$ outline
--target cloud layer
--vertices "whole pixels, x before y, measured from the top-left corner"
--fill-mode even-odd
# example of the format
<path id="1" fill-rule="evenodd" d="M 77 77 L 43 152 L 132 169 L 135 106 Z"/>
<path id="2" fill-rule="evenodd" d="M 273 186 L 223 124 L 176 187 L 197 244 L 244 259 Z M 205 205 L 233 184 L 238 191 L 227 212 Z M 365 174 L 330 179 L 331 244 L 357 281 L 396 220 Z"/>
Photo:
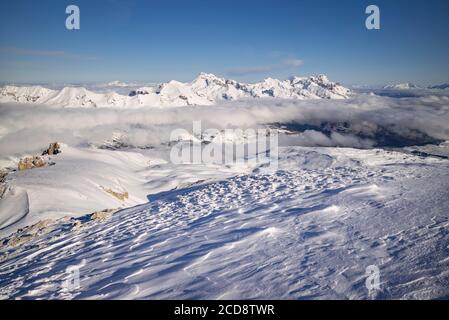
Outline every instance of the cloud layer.
<path id="1" fill-rule="evenodd" d="M 139 147 L 168 142 L 171 131 L 178 128 L 182 128 L 192 131 L 192 121 L 202 120 L 203 129 L 210 128 L 254 128 L 266 124 L 284 124 L 287 128 L 296 130 L 298 134 L 284 137 L 282 143 L 290 145 L 319 146 L 339 146 L 369 148 L 396 139 L 404 139 L 411 143 L 425 139 L 449 140 L 449 97 L 445 95 L 430 95 L 414 98 L 394 98 L 371 95 L 358 95 L 352 99 L 344 100 L 319 100 L 299 101 L 264 99 L 253 101 L 245 101 L 231 102 L 215 106 L 170 108 L 146 108 L 129 110 L 117 109 L 58 109 L 40 106 L 13 104 L 0 104 L 0 158 L 38 152 L 51 141 L 60 141 L 71 145 L 102 144 L 118 134 L 125 137 L 129 144 Z"/>
<path id="2" fill-rule="evenodd" d="M 95 59 L 95 57 L 84 55 L 69 52 L 65 51 L 35 50 L 25 49 L 13 47 L 0 47 L 0 53 L 12 54 L 14 55 L 35 56 L 58 57 L 70 59 L 93 60 Z"/>

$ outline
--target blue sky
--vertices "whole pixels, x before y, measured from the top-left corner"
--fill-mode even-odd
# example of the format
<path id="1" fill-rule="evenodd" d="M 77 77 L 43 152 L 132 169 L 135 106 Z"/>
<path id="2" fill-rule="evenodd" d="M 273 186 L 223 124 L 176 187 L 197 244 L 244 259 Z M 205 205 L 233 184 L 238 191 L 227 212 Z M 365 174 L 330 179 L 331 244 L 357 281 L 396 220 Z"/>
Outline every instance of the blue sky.
<path id="1" fill-rule="evenodd" d="M 380 84 L 410 81 L 419 84 L 449 83 L 449 1 L 445 0 L 371 0 L 264 1 L 228 0 L 189 1 L 115 0 L 43 0 L 37 1 L 5 0 L 0 3 L 0 81 L 27 82 L 98 82 L 114 80 L 156 82 L 173 79 L 189 81 L 202 71 L 209 72 L 243 81 L 254 81 L 269 77 L 286 78 L 292 75 L 328 74 L 331 79 L 347 84 Z M 70 31 L 65 28 L 65 7 L 71 4 L 77 4 L 81 11 L 81 30 Z M 366 30 L 365 25 L 365 8 L 371 4 L 379 5 L 381 12 L 381 30 Z"/>

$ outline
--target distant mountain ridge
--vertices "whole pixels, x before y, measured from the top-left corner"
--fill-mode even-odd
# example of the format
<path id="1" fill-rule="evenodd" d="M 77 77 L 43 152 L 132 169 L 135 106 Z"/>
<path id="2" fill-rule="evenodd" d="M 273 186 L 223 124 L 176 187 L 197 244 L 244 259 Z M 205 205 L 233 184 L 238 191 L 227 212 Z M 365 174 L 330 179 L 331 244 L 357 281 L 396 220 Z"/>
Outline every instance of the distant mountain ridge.
<path id="1" fill-rule="evenodd" d="M 384 89 L 405 90 L 420 89 L 440 90 L 444 90 L 449 89 L 449 83 L 445 83 L 437 85 L 432 85 L 425 87 L 421 87 L 416 85 L 412 83 L 400 83 L 398 84 L 387 85 L 382 88 Z"/>
<path id="2" fill-rule="evenodd" d="M 127 95 L 122 95 L 115 92 L 100 93 L 94 92 L 82 87 L 65 87 L 60 90 L 54 90 L 39 86 L 33 86 L 21 87 L 8 85 L 0 88 L 0 102 L 38 103 L 61 107 L 129 107 L 152 106 L 156 107 L 198 105 L 212 105 L 221 101 L 256 98 L 307 99 L 345 99 L 351 95 L 351 90 L 331 81 L 324 75 L 305 77 L 294 77 L 288 80 L 281 80 L 268 78 L 261 82 L 250 84 L 243 83 L 218 77 L 212 74 L 202 73 L 190 83 L 183 83 L 174 80 L 154 86 L 140 88 L 133 90 Z M 114 82 L 115 85 L 122 84 L 118 82 Z"/>
<path id="3" fill-rule="evenodd" d="M 396 84 L 388 85 L 384 86 L 384 89 L 391 89 L 402 90 L 419 89 L 419 87 L 412 83 L 398 83 L 400 84 Z"/>
<path id="4" fill-rule="evenodd" d="M 445 90 L 449 89 L 449 83 L 445 83 L 443 84 L 430 86 L 427 88 L 431 89 L 434 89 Z"/>

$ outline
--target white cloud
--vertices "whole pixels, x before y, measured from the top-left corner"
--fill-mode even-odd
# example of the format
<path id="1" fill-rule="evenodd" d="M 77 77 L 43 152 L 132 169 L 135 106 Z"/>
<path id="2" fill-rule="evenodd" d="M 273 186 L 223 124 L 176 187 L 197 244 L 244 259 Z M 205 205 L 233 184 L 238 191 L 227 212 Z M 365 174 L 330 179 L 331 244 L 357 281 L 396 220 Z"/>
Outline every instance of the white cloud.
<path id="1" fill-rule="evenodd" d="M 178 127 L 191 131 L 193 120 L 202 120 L 202 129 L 234 127 L 243 128 L 255 127 L 268 123 L 295 123 L 312 127 L 287 142 L 296 145 L 315 146 L 343 146 L 368 148 L 385 139 L 408 139 L 413 142 L 421 140 L 426 136 L 434 139 L 449 140 L 449 97 L 432 95 L 415 98 L 394 98 L 365 95 L 360 95 L 348 100 L 286 100 L 264 99 L 253 101 L 230 102 L 215 106 L 156 109 L 151 108 L 133 109 L 57 109 L 44 106 L 11 104 L 0 104 L 0 157 L 38 152 L 51 141 L 58 141 L 73 145 L 88 144 L 101 144 L 110 139 L 118 132 L 125 134 L 127 142 L 137 147 L 157 144 L 169 141 L 170 132 Z M 321 124 L 347 124 L 347 132 L 335 131 L 332 127 L 327 131 L 318 129 Z"/>
<path id="2" fill-rule="evenodd" d="M 231 68 L 226 73 L 231 76 L 240 76 L 254 74 L 267 73 L 282 70 L 292 70 L 296 69 L 304 63 L 301 59 L 293 58 L 286 58 L 274 64 L 268 65 L 250 66 Z"/>
<path id="3" fill-rule="evenodd" d="M 95 57 L 84 55 L 63 51 L 37 50 L 24 49 L 20 48 L 10 47 L 0 47 L 0 53 L 12 54 L 15 55 L 36 56 L 40 56 L 57 57 L 73 59 L 90 60 L 94 60 Z"/>

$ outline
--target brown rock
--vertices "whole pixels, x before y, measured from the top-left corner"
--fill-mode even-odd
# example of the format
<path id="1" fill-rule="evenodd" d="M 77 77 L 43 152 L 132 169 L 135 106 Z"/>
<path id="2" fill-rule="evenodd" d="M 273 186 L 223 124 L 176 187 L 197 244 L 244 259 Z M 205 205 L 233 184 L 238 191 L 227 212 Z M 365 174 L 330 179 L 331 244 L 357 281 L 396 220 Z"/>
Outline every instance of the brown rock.
<path id="1" fill-rule="evenodd" d="M 33 159 L 33 165 L 36 167 L 42 167 L 46 166 L 47 162 L 46 161 L 43 157 L 37 156 L 36 155 Z"/>
<path id="2" fill-rule="evenodd" d="M 18 170 L 21 171 L 29 169 L 32 169 L 34 167 L 33 162 L 33 158 L 29 157 L 24 158 L 20 159 L 18 166 Z"/>
<path id="3" fill-rule="evenodd" d="M 25 244 L 35 239 L 42 234 L 50 231 L 52 226 L 55 224 L 55 220 L 48 219 L 42 220 L 30 226 L 27 226 L 18 230 L 18 231 L 7 238 L 3 241 L 3 245 L 8 245 L 12 247 L 16 247 L 20 245 Z"/>
<path id="4" fill-rule="evenodd" d="M 93 220 L 97 220 L 101 221 L 108 220 L 112 215 L 118 211 L 117 209 L 106 209 L 106 210 L 95 212 L 92 215 L 91 213 L 90 219 Z"/>
<path id="5" fill-rule="evenodd" d="M 15 236 L 7 240 L 5 244 L 10 246 L 12 247 L 16 247 L 22 244 L 24 244 L 32 240 L 33 238 L 33 236 L 29 234 L 25 234 L 23 235 Z"/>
<path id="6" fill-rule="evenodd" d="M 102 187 L 103 190 L 108 193 L 120 200 L 123 201 L 126 199 L 128 199 L 129 195 L 127 191 L 123 192 L 117 192 L 109 188 Z"/>
<path id="7" fill-rule="evenodd" d="M 49 148 L 45 150 L 42 154 L 43 155 L 55 155 L 61 153 L 60 146 L 61 145 L 57 142 L 53 142 L 55 143 L 50 143 Z"/>
<path id="8" fill-rule="evenodd" d="M 19 163 L 18 164 L 18 170 L 21 171 L 30 169 L 35 168 L 43 167 L 47 165 L 46 161 L 43 157 L 39 156 L 36 156 L 32 157 L 27 157 L 20 159 Z"/>

